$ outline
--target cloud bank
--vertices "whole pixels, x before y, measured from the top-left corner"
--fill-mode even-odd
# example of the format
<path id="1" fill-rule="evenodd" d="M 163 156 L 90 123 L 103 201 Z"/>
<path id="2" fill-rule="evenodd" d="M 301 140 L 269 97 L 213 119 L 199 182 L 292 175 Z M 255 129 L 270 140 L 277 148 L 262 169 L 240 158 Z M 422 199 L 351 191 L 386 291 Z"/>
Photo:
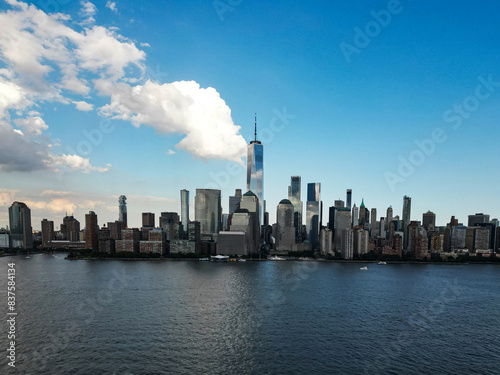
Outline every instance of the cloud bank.
<path id="1" fill-rule="evenodd" d="M 214 88 L 203 88 L 195 81 L 185 81 L 162 83 L 149 80 L 144 82 L 146 55 L 133 41 L 118 33 L 116 28 L 95 25 L 93 16 L 100 10 L 90 1 L 82 1 L 79 16 L 86 19 L 81 23 L 74 22 L 69 15 L 60 13 L 48 14 L 34 6 L 13 0 L 8 0 L 11 9 L 0 12 L 0 123 L 0 171 L 19 171 L 26 172 L 43 169 L 56 171 L 62 168 L 73 171 L 92 172 L 105 172 L 110 168 L 91 166 L 90 159 L 80 155 L 58 154 L 54 152 L 52 134 L 48 133 L 50 125 L 45 122 L 42 111 L 49 103 L 72 104 L 79 111 L 92 111 L 94 107 L 93 101 L 97 96 L 109 99 L 109 103 L 98 109 L 100 115 L 129 122 L 137 127 L 141 125 L 152 127 L 159 134 L 179 134 L 185 136 L 175 147 L 202 159 L 223 159 L 241 162 L 246 150 L 246 142 L 239 133 L 240 127 L 233 123 L 230 109 Z M 108 1 L 107 7 L 115 12 L 116 4 Z"/>

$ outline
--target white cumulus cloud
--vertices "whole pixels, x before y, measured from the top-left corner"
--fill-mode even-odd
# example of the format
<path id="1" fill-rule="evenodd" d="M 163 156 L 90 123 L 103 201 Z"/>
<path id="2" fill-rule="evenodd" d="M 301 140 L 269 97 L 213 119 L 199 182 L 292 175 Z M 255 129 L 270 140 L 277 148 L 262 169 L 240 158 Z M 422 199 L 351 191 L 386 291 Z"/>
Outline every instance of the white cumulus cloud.
<path id="1" fill-rule="evenodd" d="M 106 7 L 110 9 L 112 11 L 116 13 L 118 13 L 118 8 L 117 10 L 116 2 L 113 2 L 109 1 L 106 3 Z"/>
<path id="2" fill-rule="evenodd" d="M 160 84 L 149 80 L 143 85 L 132 86 L 125 83 L 119 83 L 115 85 L 103 83 L 100 88 L 103 93 L 111 96 L 111 103 L 100 108 L 102 114 L 111 118 L 129 121 L 135 126 L 145 125 L 152 127 L 160 134 L 176 133 L 186 135 L 176 146 L 201 159 L 226 159 L 242 163 L 241 158 L 246 154 L 246 140 L 239 134 L 240 126 L 235 125 L 231 117 L 231 111 L 225 102 L 214 88 L 201 88 L 199 84 L 193 81 L 181 81 L 165 84 Z"/>
<path id="3" fill-rule="evenodd" d="M 73 101 L 73 104 L 75 104 L 76 109 L 80 111 L 92 111 L 93 109 L 93 104 L 88 103 L 84 101 Z"/>

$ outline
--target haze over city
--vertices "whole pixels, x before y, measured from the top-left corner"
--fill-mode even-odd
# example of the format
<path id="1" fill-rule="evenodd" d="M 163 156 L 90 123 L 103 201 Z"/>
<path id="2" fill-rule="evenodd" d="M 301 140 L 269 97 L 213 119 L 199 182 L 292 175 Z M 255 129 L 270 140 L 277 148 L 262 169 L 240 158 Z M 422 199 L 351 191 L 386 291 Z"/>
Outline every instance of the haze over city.
<path id="1" fill-rule="evenodd" d="M 246 146 L 254 135 L 254 115 L 256 111 L 259 137 L 265 147 L 264 187 L 270 221 L 274 223 L 277 204 L 286 197 L 291 175 L 301 175 L 304 192 L 308 182 L 320 182 L 323 206 L 332 206 L 335 199 L 345 199 L 345 189 L 352 189 L 354 203 L 383 211 L 392 204 L 395 215 L 401 215 L 403 195 L 412 196 L 412 220 L 421 220 L 422 213 L 433 210 L 438 225 L 445 225 L 453 214 L 462 223 L 470 215 L 480 211 L 498 218 L 500 205 L 495 188 L 499 185 L 498 160 L 500 81 L 498 45 L 498 2 L 466 3 L 456 6 L 426 1 L 369 1 L 350 3 L 241 2 L 234 6 L 225 1 L 148 2 L 137 8 L 129 1 L 37 2 L 0 2 L 0 211 L 0 227 L 8 226 L 8 207 L 15 201 L 23 201 L 31 208 L 33 229 L 38 229 L 43 217 L 58 222 L 67 212 L 81 220 L 90 209 L 98 212 L 100 224 L 118 219 L 117 198 L 127 195 L 130 226 L 140 226 L 141 212 L 180 211 L 179 189 L 194 190 L 207 187 L 222 189 L 223 212 L 228 212 L 228 197 L 246 186 Z"/>

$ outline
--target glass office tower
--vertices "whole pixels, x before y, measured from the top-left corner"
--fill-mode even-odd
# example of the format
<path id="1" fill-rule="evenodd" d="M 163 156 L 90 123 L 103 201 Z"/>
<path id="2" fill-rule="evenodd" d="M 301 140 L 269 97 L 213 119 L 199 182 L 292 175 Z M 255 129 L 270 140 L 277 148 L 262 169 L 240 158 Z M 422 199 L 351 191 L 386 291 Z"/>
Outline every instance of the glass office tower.
<path id="1" fill-rule="evenodd" d="M 291 176 L 291 184 L 288 189 L 288 198 L 294 207 L 294 223 L 296 240 L 300 242 L 302 230 L 303 205 L 301 198 L 301 176 Z"/>
<path id="2" fill-rule="evenodd" d="M 257 140 L 256 119 L 255 121 L 255 139 L 248 144 L 247 163 L 247 191 L 251 191 L 259 198 L 259 216 L 260 224 L 262 224 L 264 215 L 263 204 L 263 146 L 260 141 Z"/>
<path id="3" fill-rule="evenodd" d="M 320 218 L 320 183 L 308 183 L 307 190 L 306 217 L 306 229 L 310 242 L 312 243 L 313 249 L 316 249 L 319 244 Z"/>
<path id="4" fill-rule="evenodd" d="M 217 234 L 222 228 L 222 218 L 221 195 L 221 191 L 216 189 L 196 189 L 195 204 L 195 221 L 200 222 L 200 229 L 202 234 Z"/>

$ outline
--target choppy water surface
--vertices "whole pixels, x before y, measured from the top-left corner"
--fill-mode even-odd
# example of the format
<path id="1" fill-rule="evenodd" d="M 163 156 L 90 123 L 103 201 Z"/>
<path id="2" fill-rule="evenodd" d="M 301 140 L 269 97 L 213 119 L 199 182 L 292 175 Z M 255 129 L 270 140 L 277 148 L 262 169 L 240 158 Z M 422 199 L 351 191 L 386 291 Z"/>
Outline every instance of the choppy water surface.
<path id="1" fill-rule="evenodd" d="M 368 271 L 359 270 L 362 264 L 315 262 L 256 262 L 214 263 L 194 261 L 66 261 L 61 254 L 54 256 L 39 254 L 27 259 L 20 257 L 0 257 L 2 314 L 6 314 L 7 262 L 16 262 L 17 300 L 17 361 L 15 370 L 8 368 L 5 354 L 0 359 L 0 373 L 41 374 L 306 374 L 314 373 L 365 374 L 379 373 L 406 374 L 500 374 L 500 267 L 493 265 L 368 265 Z M 7 324 L 1 324 L 0 341 L 7 350 Z"/>

